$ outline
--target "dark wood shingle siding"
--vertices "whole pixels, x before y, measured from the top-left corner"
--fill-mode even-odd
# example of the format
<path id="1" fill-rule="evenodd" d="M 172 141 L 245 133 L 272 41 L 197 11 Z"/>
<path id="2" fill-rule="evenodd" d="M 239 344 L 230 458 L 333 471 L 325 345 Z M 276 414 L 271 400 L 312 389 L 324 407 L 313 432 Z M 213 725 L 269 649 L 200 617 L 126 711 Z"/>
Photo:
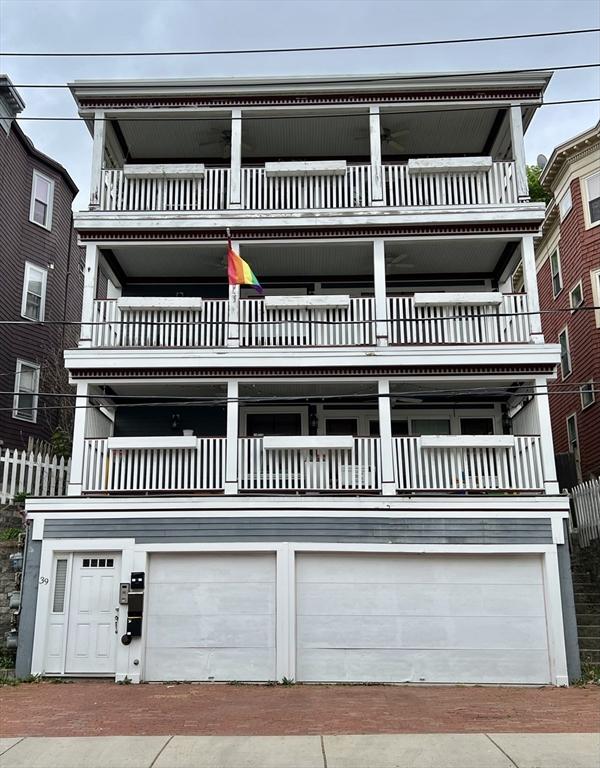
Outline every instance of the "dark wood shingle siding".
<path id="1" fill-rule="evenodd" d="M 549 342 L 556 343 L 563 328 L 568 328 L 572 373 L 564 379 L 565 390 L 577 390 L 573 393 L 557 395 L 550 399 L 555 453 L 568 452 L 566 418 L 574 412 L 577 418 L 582 474 L 584 479 L 593 474 L 600 474 L 600 395 L 596 394 L 596 403 L 582 411 L 581 400 L 578 391 L 580 382 L 593 380 L 596 389 L 600 389 L 600 330 L 596 325 L 595 313 L 591 311 L 544 313 L 542 320 L 545 339 Z M 582 280 L 584 301 L 589 306 L 593 305 L 592 285 L 590 275 L 591 270 L 600 268 L 600 226 L 585 230 L 585 224 L 581 191 L 581 180 L 577 178 L 571 182 L 572 209 L 560 224 L 559 250 L 563 288 L 555 299 L 552 293 L 550 262 L 549 258 L 538 272 L 540 303 L 542 309 L 569 308 L 569 292 Z M 564 382 L 559 367 L 558 382 Z"/>
<path id="2" fill-rule="evenodd" d="M 25 263 L 30 262 L 48 270 L 44 320 L 61 321 L 65 318 L 76 320 L 80 318 L 83 280 L 79 264 L 79 250 L 72 228 L 73 189 L 59 171 L 30 151 L 28 143 L 20 135 L 18 129 L 11 129 L 8 135 L 0 129 L 0 320 L 21 320 L 21 308 Z M 60 327 L 27 325 L 0 326 L 0 392 L 13 391 L 17 357 L 43 365 L 49 352 L 74 344 L 79 330 Z M 5 447 L 26 447 L 29 435 L 48 440 L 52 431 L 54 419 L 50 412 L 39 412 L 36 424 L 12 418 L 13 394 L 0 394 L 0 409 L 0 439 Z M 34 168 L 54 181 L 54 190 L 51 232 L 29 221 L 32 182 Z M 42 369 L 41 390 L 44 385 Z"/>

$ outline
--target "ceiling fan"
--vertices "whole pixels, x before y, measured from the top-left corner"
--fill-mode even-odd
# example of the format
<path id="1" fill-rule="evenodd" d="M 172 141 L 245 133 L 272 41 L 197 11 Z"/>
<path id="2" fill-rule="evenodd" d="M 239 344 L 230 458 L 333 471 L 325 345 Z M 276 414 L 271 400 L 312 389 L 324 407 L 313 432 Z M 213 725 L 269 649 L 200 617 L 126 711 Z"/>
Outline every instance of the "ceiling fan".
<path id="1" fill-rule="evenodd" d="M 210 129 L 210 132 L 214 138 L 199 143 L 198 147 L 210 147 L 221 148 L 222 152 L 222 157 L 226 158 L 230 157 L 231 151 L 231 129 L 225 129 L 221 130 L 215 129 Z M 242 152 L 252 151 L 252 146 L 242 140 Z"/>
<path id="2" fill-rule="evenodd" d="M 397 270 L 411 270 L 415 269 L 415 265 L 410 259 L 410 254 L 404 253 L 400 253 L 391 257 L 388 262 L 388 266 L 396 269 Z"/>
<path id="3" fill-rule="evenodd" d="M 406 140 L 410 133 L 409 128 L 400 128 L 396 130 L 393 130 L 389 128 L 381 128 L 381 142 L 383 150 L 394 150 L 397 152 L 402 153 L 406 151 Z M 354 137 L 356 141 L 365 141 L 369 139 L 369 134 L 362 134 L 364 135 Z"/>

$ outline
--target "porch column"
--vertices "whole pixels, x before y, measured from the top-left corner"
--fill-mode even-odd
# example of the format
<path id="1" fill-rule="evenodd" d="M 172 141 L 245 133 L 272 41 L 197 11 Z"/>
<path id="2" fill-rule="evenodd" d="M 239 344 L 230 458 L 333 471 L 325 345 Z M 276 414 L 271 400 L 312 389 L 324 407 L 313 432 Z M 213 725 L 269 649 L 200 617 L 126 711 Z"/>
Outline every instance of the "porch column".
<path id="1" fill-rule="evenodd" d="M 552 432 L 547 383 L 547 379 L 543 377 L 534 378 L 535 392 L 535 400 L 537 405 L 540 435 L 540 445 L 545 494 L 559 494 L 559 488 L 557 477 Z"/>
<path id="2" fill-rule="evenodd" d="M 81 326 L 79 347 L 90 347 L 92 343 L 93 326 L 89 324 L 93 322 L 94 314 L 94 301 L 96 297 L 96 293 L 99 258 L 99 250 L 97 245 L 90 244 L 86 246 L 86 252 L 82 306 Z"/>
<path id="3" fill-rule="evenodd" d="M 86 429 L 89 400 L 90 386 L 87 382 L 78 382 L 76 386 L 76 393 L 72 445 L 73 446 L 67 495 L 72 496 L 79 496 L 82 492 L 84 464 L 84 441 L 86 437 Z"/>
<path id="4" fill-rule="evenodd" d="M 383 196 L 382 162 L 381 145 L 380 110 L 379 106 L 371 106 L 369 114 L 370 154 L 371 172 L 371 205 L 380 206 L 384 205 Z"/>
<path id="5" fill-rule="evenodd" d="M 528 313 L 534 313 L 528 315 L 531 334 L 531 340 L 536 343 L 544 343 L 544 339 L 541 320 L 537 279 L 533 239 L 533 235 L 526 235 L 522 237 L 521 246 L 521 251 L 523 272 L 524 286 L 527 296 Z"/>
<path id="6" fill-rule="evenodd" d="M 90 192 L 90 209 L 97 209 L 100 203 L 103 163 L 105 146 L 106 128 L 105 113 L 102 111 L 96 111 L 94 117 L 94 127 Z"/>
<path id="7" fill-rule="evenodd" d="M 239 209 L 241 206 L 241 166 L 242 144 L 242 114 L 241 109 L 232 109 L 231 120 L 230 173 L 230 179 L 228 207 L 231 209 Z"/>
<path id="8" fill-rule="evenodd" d="M 516 177 L 517 195 L 519 202 L 524 202 L 529 201 L 529 192 L 527 179 L 525 153 L 521 107 L 518 103 L 510 106 L 510 123 L 512 154 L 515 165 L 516 173 Z"/>
<path id="9" fill-rule="evenodd" d="M 374 289 L 376 326 L 375 330 L 376 334 L 376 342 L 378 346 L 387 346 L 388 342 L 388 325 L 386 283 L 385 250 L 385 243 L 383 239 L 375 239 L 373 242 L 373 257 Z"/>
<path id="10" fill-rule="evenodd" d="M 382 490 L 382 495 L 396 495 L 396 485 L 394 471 L 393 446 L 391 416 L 391 406 L 389 380 L 385 379 L 378 379 L 378 404 L 381 458 L 380 471 Z"/>
<path id="11" fill-rule="evenodd" d="M 226 439 L 226 459 L 225 482 L 224 490 L 226 495 L 238 494 L 238 446 L 239 424 L 239 405 L 238 398 L 239 386 L 238 381 L 228 381 L 227 386 L 227 416 Z"/>

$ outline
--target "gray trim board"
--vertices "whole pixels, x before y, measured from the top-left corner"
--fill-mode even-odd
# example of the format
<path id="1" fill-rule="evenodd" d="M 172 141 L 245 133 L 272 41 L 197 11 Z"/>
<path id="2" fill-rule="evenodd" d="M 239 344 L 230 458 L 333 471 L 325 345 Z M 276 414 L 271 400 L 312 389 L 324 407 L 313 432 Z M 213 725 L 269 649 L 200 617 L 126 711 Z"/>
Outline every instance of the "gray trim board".
<path id="1" fill-rule="evenodd" d="M 31 539 L 31 528 L 28 527 L 24 567 L 21 588 L 21 607 L 19 616 L 18 639 L 18 644 L 16 662 L 16 677 L 26 677 L 31 673 L 31 669 L 38 589 L 42 542 Z"/>
<path id="2" fill-rule="evenodd" d="M 581 677 L 581 666 L 577 623 L 569 546 L 569 538 L 568 521 L 564 520 L 565 544 L 557 545 L 557 553 L 560 583 L 561 600 L 568 673 L 570 683 Z"/>
<path id="3" fill-rule="evenodd" d="M 314 517 L 271 517 L 251 518 L 247 517 L 131 518 L 80 518 L 46 519 L 44 526 L 44 538 L 133 538 L 138 543 L 235 542 L 278 541 L 360 543 L 420 544 L 552 544 L 551 523 L 549 519 L 505 518 L 427 518 L 399 519 L 372 517 L 356 518 Z"/>

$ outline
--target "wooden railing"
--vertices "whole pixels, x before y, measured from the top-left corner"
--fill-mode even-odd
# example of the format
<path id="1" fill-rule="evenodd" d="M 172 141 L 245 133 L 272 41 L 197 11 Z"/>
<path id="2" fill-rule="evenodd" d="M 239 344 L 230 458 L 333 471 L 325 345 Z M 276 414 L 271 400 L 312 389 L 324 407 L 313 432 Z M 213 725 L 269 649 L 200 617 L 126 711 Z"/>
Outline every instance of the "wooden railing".
<path id="1" fill-rule="evenodd" d="M 262 438 L 239 438 L 239 491 L 342 491 L 371 492 L 379 490 L 380 438 L 353 438 L 352 448 L 313 448 L 291 447 L 272 449 L 265 448 Z"/>
<path id="2" fill-rule="evenodd" d="M 395 345 L 511 343 L 524 343 L 530 340 L 529 316 L 527 314 L 527 294 L 504 294 L 500 305 L 464 304 L 436 305 L 419 306 L 415 304 L 415 296 L 388 297 L 389 343 Z"/>
<path id="3" fill-rule="evenodd" d="M 70 459 L 30 451 L 6 450 L 0 452 L 0 504 L 11 502 L 17 494 L 25 494 L 33 496 L 61 496 L 65 495 L 70 465 Z"/>
<path id="4" fill-rule="evenodd" d="M 402 437 L 393 439 L 397 490 L 432 491 L 542 491 L 544 487 L 540 443 L 540 438 L 536 436 L 433 436 L 429 437 Z"/>
<path id="5" fill-rule="evenodd" d="M 242 168 L 242 181 L 241 190 L 242 208 L 248 210 L 287 210 L 363 208 L 370 205 L 371 176 L 369 164 L 362 165 L 348 165 L 345 175 L 309 176 L 304 175 L 279 177 L 267 176 L 265 167 Z"/>
<path id="6" fill-rule="evenodd" d="M 600 480 L 596 479 L 584 482 L 572 488 L 571 493 L 573 501 L 573 514 L 575 519 L 571 521 L 571 529 L 576 532 L 577 540 L 580 547 L 586 548 L 593 542 L 600 539 Z"/>
<path id="7" fill-rule="evenodd" d="M 103 170 L 99 209 L 106 211 L 154 211 L 158 212 L 179 211 L 205 211 L 226 209 L 229 193 L 229 168 L 207 168 L 203 176 L 196 178 L 163 178 L 155 176 L 144 176 L 127 177 L 122 170 Z"/>
<path id="8" fill-rule="evenodd" d="M 149 438 L 121 439 L 110 438 L 106 439 L 85 439 L 84 451 L 83 492 L 123 492 L 218 491 L 224 489 L 225 451 L 226 438 Z"/>
<path id="9" fill-rule="evenodd" d="M 261 300 L 248 299 L 240 302 L 240 345 L 244 347 L 268 346 L 275 347 L 314 346 L 348 346 L 371 345 L 375 344 L 375 303 L 373 298 L 351 298 L 348 308 L 321 308 L 317 307 L 295 308 L 291 307 L 271 309 Z"/>
<path id="10" fill-rule="evenodd" d="M 384 206 L 396 207 L 508 205 L 518 203 L 514 162 L 494 162 L 489 169 L 473 170 L 432 170 L 426 173 L 409 170 L 407 164 L 385 164 L 382 169 Z M 372 206 L 371 169 L 369 164 L 348 165 L 342 175 L 311 175 L 269 176 L 264 166 L 241 168 L 241 208 L 247 210 L 323 210 L 363 208 Z M 225 210 L 229 207 L 230 168 L 207 168 L 202 176 L 195 178 L 165 178 L 155 175 L 126 176 L 121 169 L 103 169 L 99 207 L 103 211 L 202 211 Z"/>
<path id="11" fill-rule="evenodd" d="M 393 207 L 487 205 L 515 204 L 518 200 L 514 162 L 494 162 L 489 170 L 460 171 L 454 172 L 448 170 L 414 173 L 410 172 L 407 165 L 387 164 L 383 166 L 383 193 L 384 205 Z"/>
<path id="12" fill-rule="evenodd" d="M 226 337 L 226 323 L 228 316 L 228 301 L 224 300 L 205 300 L 200 309 L 120 309 L 117 304 L 117 300 L 98 300 L 94 302 L 93 323 L 91 331 L 93 347 L 213 347 L 224 346 Z"/>

